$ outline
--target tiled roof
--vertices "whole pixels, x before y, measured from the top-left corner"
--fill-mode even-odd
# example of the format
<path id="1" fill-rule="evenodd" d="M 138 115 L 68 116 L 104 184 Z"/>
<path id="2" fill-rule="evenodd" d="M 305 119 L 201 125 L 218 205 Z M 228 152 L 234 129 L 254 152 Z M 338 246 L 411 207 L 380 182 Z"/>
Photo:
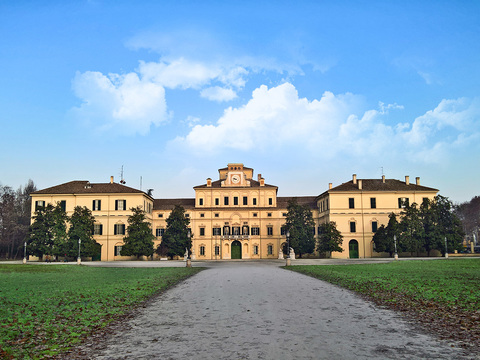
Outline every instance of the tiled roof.
<path id="1" fill-rule="evenodd" d="M 217 181 L 212 181 L 212 183 L 211 187 L 214 188 L 227 188 L 227 187 L 223 187 L 221 186 L 221 182 L 225 180 L 215 180 Z M 252 179 L 247 179 L 250 183 L 250 187 L 260 187 L 260 182 L 257 181 Z M 203 185 L 199 185 L 194 187 L 194 189 L 203 188 L 211 188 L 204 184 Z M 277 186 L 267 184 L 266 183 L 264 187 L 277 188 Z M 229 189 L 236 187 L 234 186 L 228 186 L 228 190 Z M 245 188 L 245 186 L 238 186 L 238 188 Z"/>
<path id="2" fill-rule="evenodd" d="M 353 180 L 342 184 L 331 189 L 323 193 L 322 195 L 331 192 L 357 191 L 383 191 L 388 192 L 397 191 L 401 192 L 404 191 L 413 192 L 411 191 L 420 192 L 436 192 L 440 191 L 437 189 L 419 185 L 416 185 L 416 183 L 409 183 L 408 185 L 404 182 L 399 180 L 393 179 L 385 179 L 385 182 L 381 179 L 357 179 L 357 184 L 353 184 Z M 358 181 L 360 180 L 362 181 L 362 189 L 360 190 L 358 187 Z"/>
<path id="3" fill-rule="evenodd" d="M 154 210 L 171 210 L 177 205 L 184 207 L 186 209 L 191 209 L 195 207 L 195 198 L 182 198 L 180 199 L 155 199 L 154 202 Z"/>
<path id="4" fill-rule="evenodd" d="M 99 194 L 122 193 L 126 193 L 147 194 L 140 190 L 129 187 L 121 184 L 115 183 L 90 183 L 87 181 L 72 181 L 66 183 L 44 189 L 31 193 L 34 195 L 42 195 L 65 194 Z"/>
<path id="5" fill-rule="evenodd" d="M 286 209 L 290 200 L 295 199 L 296 199 L 298 205 L 306 205 L 311 209 L 317 209 L 316 200 L 317 196 L 301 196 L 297 197 L 277 197 L 277 208 L 284 208 Z"/>

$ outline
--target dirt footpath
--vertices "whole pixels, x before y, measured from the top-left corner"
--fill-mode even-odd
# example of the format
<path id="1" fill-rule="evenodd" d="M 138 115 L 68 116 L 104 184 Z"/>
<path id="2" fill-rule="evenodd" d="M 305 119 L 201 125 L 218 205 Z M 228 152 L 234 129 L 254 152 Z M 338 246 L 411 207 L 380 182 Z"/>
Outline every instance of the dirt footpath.
<path id="1" fill-rule="evenodd" d="M 378 308 L 349 291 L 312 278 L 265 263 L 239 262 L 229 262 L 217 265 L 198 274 L 158 297 L 129 322 L 126 330 L 115 334 L 106 339 L 101 349 L 96 347 L 95 354 L 90 353 L 87 358 L 102 359 L 343 359 L 457 359 L 470 358 L 463 354 L 461 349 L 426 335 L 392 311 Z"/>

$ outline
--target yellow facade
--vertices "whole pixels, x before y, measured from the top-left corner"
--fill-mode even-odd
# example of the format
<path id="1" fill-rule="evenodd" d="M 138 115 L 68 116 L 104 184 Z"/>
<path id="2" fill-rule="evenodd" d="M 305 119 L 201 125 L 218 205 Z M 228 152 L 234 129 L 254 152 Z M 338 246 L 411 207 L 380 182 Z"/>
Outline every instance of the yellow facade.
<path id="1" fill-rule="evenodd" d="M 332 221 L 336 223 L 337 228 L 343 236 L 343 252 L 335 252 L 331 254 L 333 258 L 373 257 L 382 255 L 375 252 L 372 240 L 375 230 L 382 225 L 388 225 L 388 215 L 393 212 L 399 214 L 405 204 L 421 204 L 424 198 L 433 199 L 439 190 L 420 185 L 420 178 L 416 178 L 415 183 L 411 183 L 407 175 L 404 181 L 385 179 L 384 175 L 381 179 L 358 179 L 354 174 L 352 180 L 334 188 L 330 184 L 329 189 L 317 198 L 317 206 L 319 210 L 318 220 L 320 224 Z"/>
<path id="2" fill-rule="evenodd" d="M 139 206 L 147 211 L 147 220 L 151 222 L 153 232 L 156 237 L 155 247 L 159 244 L 166 227 L 166 221 L 175 205 L 184 207 L 189 218 L 192 231 L 192 258 L 197 260 L 246 259 L 272 259 L 283 258 L 281 251 L 286 238 L 282 231 L 286 216 L 288 203 L 293 197 L 277 197 L 277 186 L 267 184 L 260 174 L 254 179 L 252 169 L 236 163 L 220 169 L 218 180 L 207 179 L 205 185 L 194 186 L 195 198 L 185 199 L 154 199 L 146 193 L 114 182 L 97 184 L 91 184 L 86 181 L 75 181 L 32 193 L 32 218 L 35 211 L 35 204 L 63 202 L 68 215 L 72 213 L 75 206 L 85 206 L 91 210 L 96 219 L 95 240 L 102 245 L 101 261 L 108 261 L 130 259 L 119 255 L 128 218 L 131 213 L 130 208 Z M 413 185 L 406 176 L 405 181 L 389 179 L 357 179 L 355 174 L 352 180 L 336 187 L 329 186 L 328 190 L 318 196 L 294 197 L 299 204 L 307 205 L 311 209 L 315 224 L 315 235 L 320 224 L 334 220 L 343 237 L 343 251 L 330 254 L 335 258 L 369 257 L 382 255 L 374 252 L 372 240 L 375 229 L 388 222 L 388 215 L 392 212 L 399 213 L 404 202 L 399 199 L 418 204 L 425 198 L 432 199 L 439 190 L 421 186 L 418 177 Z"/>

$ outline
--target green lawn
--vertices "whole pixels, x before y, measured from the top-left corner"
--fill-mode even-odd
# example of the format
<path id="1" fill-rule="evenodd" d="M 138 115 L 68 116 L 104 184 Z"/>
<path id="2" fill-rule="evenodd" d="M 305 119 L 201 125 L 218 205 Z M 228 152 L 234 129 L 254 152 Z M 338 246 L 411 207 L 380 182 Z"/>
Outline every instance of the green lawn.
<path id="1" fill-rule="evenodd" d="M 372 297 L 383 297 L 390 295 L 390 301 L 395 302 L 401 297 L 419 301 L 424 303 L 435 302 L 448 307 L 457 307 L 468 311 L 480 309 L 480 260 L 470 259 L 448 259 L 450 260 L 400 261 L 382 264 L 350 265 L 315 266 L 293 266 L 288 268 L 350 289 Z"/>
<path id="2" fill-rule="evenodd" d="M 422 261 L 417 260 L 399 261 L 383 264 L 347 265 L 315 266 L 292 266 L 287 268 L 342 286 L 357 292 L 380 305 L 402 312 L 415 319 L 417 323 L 424 325 L 426 331 L 434 332 L 442 338 L 457 341 L 474 353 L 480 354 L 480 259 L 443 259 Z"/>
<path id="3" fill-rule="evenodd" d="M 110 322 L 133 309 L 140 302 L 198 272 L 200 268 L 109 268 L 61 265 L 0 265 L 0 359 L 38 359 L 59 353 L 78 343 L 94 331 L 106 326 Z"/>

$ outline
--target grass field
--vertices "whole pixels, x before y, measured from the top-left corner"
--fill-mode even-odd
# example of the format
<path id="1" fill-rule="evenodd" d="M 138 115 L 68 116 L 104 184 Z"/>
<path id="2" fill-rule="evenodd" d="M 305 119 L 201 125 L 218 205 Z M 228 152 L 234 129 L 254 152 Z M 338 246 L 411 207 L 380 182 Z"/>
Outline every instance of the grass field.
<path id="1" fill-rule="evenodd" d="M 383 264 L 349 265 L 315 266 L 291 266 L 290 270 L 296 271 L 333 283 L 357 292 L 380 304 L 396 310 L 405 311 L 417 317 L 418 321 L 426 324 L 430 330 L 436 331 L 441 337 L 460 340 L 477 348 L 480 341 L 480 260 L 474 259 L 441 259 L 443 260 L 411 261 L 400 261 Z"/>
<path id="2" fill-rule="evenodd" d="M 102 268 L 79 266 L 55 265 L 42 266 L 36 265 L 0 265 L 0 359 L 39 359 L 58 354 L 77 344 L 88 335 L 130 311 L 139 303 L 157 293 L 198 272 L 200 268 Z"/>

